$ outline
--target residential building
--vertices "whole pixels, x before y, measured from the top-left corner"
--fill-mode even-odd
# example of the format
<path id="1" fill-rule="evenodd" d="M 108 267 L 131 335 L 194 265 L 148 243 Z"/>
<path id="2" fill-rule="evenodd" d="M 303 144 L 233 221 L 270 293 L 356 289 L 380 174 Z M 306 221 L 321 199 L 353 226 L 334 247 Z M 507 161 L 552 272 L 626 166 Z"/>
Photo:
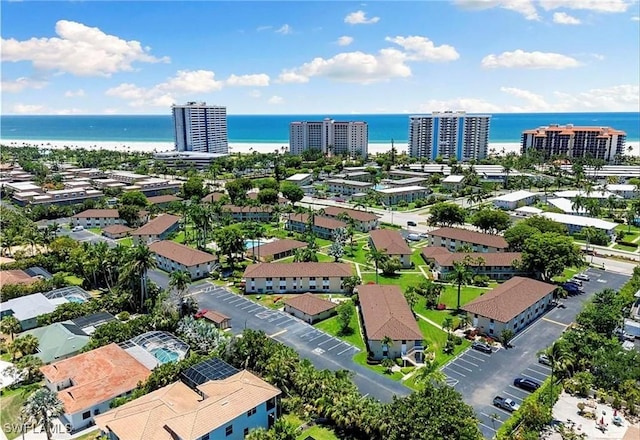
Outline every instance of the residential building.
<path id="1" fill-rule="evenodd" d="M 220 202 L 223 198 L 224 197 L 228 197 L 228 194 L 227 194 L 223 192 L 213 192 L 202 198 L 201 201 L 204 203 L 211 203 Z"/>
<path id="2" fill-rule="evenodd" d="M 64 413 L 60 418 L 74 431 L 94 424 L 94 417 L 109 410 L 112 399 L 127 395 L 135 388 L 139 382 L 144 382 L 150 374 L 150 370 L 116 344 L 112 343 L 94 350 L 71 357 L 40 368 L 45 380 L 45 384 L 51 391 L 56 392 L 64 408 Z"/>
<path id="3" fill-rule="evenodd" d="M 363 181 L 354 181 L 342 179 L 329 179 L 324 182 L 328 187 L 328 192 L 332 194 L 348 195 L 352 195 L 358 193 L 362 193 L 374 188 L 375 184 L 371 182 Z"/>
<path id="4" fill-rule="evenodd" d="M 574 190 L 558 191 L 553 194 L 557 197 L 572 200 L 578 197 L 586 199 L 598 199 L 601 201 L 606 200 L 612 197 L 616 199 L 622 199 L 622 197 L 612 192 L 608 191 L 608 186 L 607 189 L 601 188 L 597 190 L 593 190 L 589 192 L 582 190 Z"/>
<path id="5" fill-rule="evenodd" d="M 101 191 L 92 189 L 82 188 L 69 188 L 71 189 L 51 190 L 44 192 L 37 192 L 33 191 L 14 193 L 12 197 L 15 203 L 20 206 L 33 205 L 67 205 L 83 203 L 86 200 L 97 200 L 105 196 Z"/>
<path id="6" fill-rule="evenodd" d="M 183 185 L 183 183 L 179 181 L 170 181 L 160 178 L 148 177 L 142 180 L 127 186 L 122 187 L 122 190 L 126 192 L 133 191 L 137 191 L 141 192 L 146 196 L 151 197 L 160 195 L 164 195 L 168 193 L 175 193 L 179 192 Z"/>
<path id="7" fill-rule="evenodd" d="M 182 198 L 176 196 L 171 194 L 161 195 L 149 197 L 148 196 L 147 200 L 150 205 L 154 205 L 160 207 L 165 207 L 174 202 L 179 202 L 183 200 Z"/>
<path id="8" fill-rule="evenodd" d="M 175 136 L 176 150 L 180 152 L 186 151 L 191 152 L 209 153 L 228 154 L 227 116 L 226 107 L 220 106 L 208 105 L 204 102 L 189 102 L 185 105 L 173 105 L 172 108 Z"/>
<path id="9" fill-rule="evenodd" d="M 390 187 L 398 187 L 419 186 L 426 187 L 428 182 L 428 178 L 426 177 L 413 177 L 398 179 L 385 179 L 382 183 Z"/>
<path id="10" fill-rule="evenodd" d="M 285 226 L 285 229 L 302 233 L 308 232 L 311 220 L 313 224 L 311 230 L 314 234 L 321 238 L 329 240 L 333 239 L 334 232 L 339 229 L 348 227 L 346 223 L 336 219 L 315 214 L 313 216 L 313 220 L 310 219 L 310 214 L 290 214 L 287 219 Z"/>
<path id="11" fill-rule="evenodd" d="M 602 230 L 608 234 L 612 241 L 616 238 L 615 229 L 618 225 L 617 223 L 607 221 L 596 218 L 547 212 L 543 212 L 541 216 L 565 225 L 567 228 L 570 235 L 580 231 L 586 227 L 591 227 Z"/>
<path id="12" fill-rule="evenodd" d="M 522 254 L 518 252 L 488 252 L 482 253 L 478 252 L 468 253 L 454 252 L 442 247 L 433 247 L 429 246 L 422 249 L 421 253 L 424 260 L 431 265 L 431 270 L 435 278 L 444 281 L 448 280 L 448 276 L 454 271 L 454 263 L 459 262 L 463 262 L 470 267 L 474 275 L 485 275 L 494 280 L 505 280 L 517 275 L 525 274 L 518 268 L 516 263 L 521 260 Z"/>
<path id="13" fill-rule="evenodd" d="M 446 111 L 444 112 L 434 112 L 430 115 L 409 116 L 409 153 L 411 157 L 423 158 L 434 160 L 439 157 L 444 159 L 455 158 L 459 161 L 467 161 L 471 159 L 486 159 L 489 135 L 490 121 L 490 115 L 469 115 L 464 112 L 456 112 Z"/>
<path id="14" fill-rule="evenodd" d="M 633 199 L 640 198 L 640 189 L 637 185 L 629 184 L 610 184 L 606 186 L 606 190 L 616 195 L 625 199 Z"/>
<path id="15" fill-rule="evenodd" d="M 427 178 L 430 176 L 425 172 L 413 171 L 409 171 L 402 169 L 392 169 L 387 173 L 389 178 L 389 179 L 396 180 L 402 180 L 410 178 L 416 178 L 420 179 Z M 444 171 L 444 164 L 443 169 Z"/>
<path id="16" fill-rule="evenodd" d="M 169 214 L 161 214 L 141 227 L 132 232 L 131 235 L 135 244 L 149 244 L 155 241 L 164 240 L 172 233 L 178 230 L 181 217 Z"/>
<path id="17" fill-rule="evenodd" d="M 337 219 L 343 220 L 344 215 L 345 216 L 353 221 L 355 229 L 361 232 L 367 232 L 376 229 L 379 224 L 379 217 L 375 214 L 365 211 L 355 209 L 351 209 L 334 206 L 327 206 L 323 208 L 325 216 Z M 348 223 L 350 221 L 344 220 Z"/>
<path id="18" fill-rule="evenodd" d="M 377 360 L 387 357 L 392 359 L 400 358 L 414 362 L 422 362 L 424 353 L 423 336 L 417 324 L 416 319 L 407 302 L 400 287 L 396 285 L 361 285 L 356 288 L 360 305 L 364 334 L 371 357 Z M 393 343 L 387 345 L 382 342 L 389 337 Z"/>
<path id="19" fill-rule="evenodd" d="M 229 213 L 234 222 L 254 221 L 255 222 L 271 222 L 275 216 L 272 206 L 247 206 L 225 205 L 222 208 L 223 212 Z"/>
<path id="20" fill-rule="evenodd" d="M 467 312 L 473 327 L 478 329 L 481 333 L 498 339 L 504 329 L 509 329 L 516 333 L 524 328 L 547 311 L 552 302 L 554 292 L 558 286 L 532 279 L 516 276 L 461 307 Z"/>
<path id="21" fill-rule="evenodd" d="M 275 241 L 263 244 L 253 247 L 248 247 L 246 253 L 247 258 L 251 258 L 256 257 L 258 261 L 265 262 L 269 262 L 288 257 L 294 254 L 296 249 L 307 247 L 309 243 L 291 239 L 280 239 Z"/>
<path id="22" fill-rule="evenodd" d="M 89 209 L 71 216 L 71 222 L 72 226 L 81 226 L 85 228 L 102 228 L 114 225 L 121 225 L 126 222 L 120 218 L 118 209 Z"/>
<path id="23" fill-rule="evenodd" d="M 449 175 L 441 181 L 442 187 L 447 190 L 456 191 L 460 190 L 465 184 L 466 176 L 464 175 Z"/>
<path id="24" fill-rule="evenodd" d="M 112 410 L 96 418 L 96 424 L 109 440 L 204 440 L 243 440 L 251 430 L 261 428 L 268 429 L 274 424 L 278 416 L 279 398 L 281 391 L 248 371 L 244 370 L 229 377 L 217 380 L 210 380 L 197 386 L 193 389 L 181 382 L 175 382 L 136 399 Z"/>
<path id="25" fill-rule="evenodd" d="M 620 183 L 628 182 L 632 178 L 640 178 L 640 168 L 636 165 L 605 165 L 601 167 L 585 166 L 584 169 L 584 173 L 586 177 L 592 180 L 606 180 L 610 178 L 615 178 Z M 563 172 L 573 174 L 572 165 L 561 165 L 560 167 Z"/>
<path id="26" fill-rule="evenodd" d="M 323 320 L 335 314 L 337 304 L 325 299 L 319 297 L 311 293 L 307 293 L 287 299 L 284 302 L 284 311 L 312 325 L 313 324 Z"/>
<path id="27" fill-rule="evenodd" d="M 547 204 L 562 211 L 563 213 L 573 215 L 587 215 L 587 210 L 583 207 L 579 207 L 574 204 L 571 200 L 564 198 L 551 198 L 547 200 Z"/>
<path id="28" fill-rule="evenodd" d="M 335 174 L 334 177 L 335 178 L 343 179 L 353 181 L 364 181 L 369 182 L 373 181 L 373 176 L 369 172 L 365 171 L 357 171 L 353 172 L 348 172 L 339 174 Z"/>
<path id="29" fill-rule="evenodd" d="M 105 237 L 113 239 L 120 239 L 130 235 L 135 229 L 129 227 L 122 224 L 118 224 L 116 225 L 108 226 L 102 229 L 102 233 Z"/>
<path id="30" fill-rule="evenodd" d="M 36 293 L 29 295 L 14 298 L 0 304 L 0 318 L 7 316 L 14 316 L 18 321 L 23 331 L 38 327 L 37 317 L 44 314 L 53 312 L 58 304 L 48 299 L 41 293 Z M 68 301 L 64 300 L 63 303 Z"/>
<path id="31" fill-rule="evenodd" d="M 508 210 L 514 210 L 521 207 L 530 205 L 540 198 L 540 193 L 534 193 L 524 190 L 520 190 L 499 196 L 493 199 L 493 205 L 497 208 Z"/>
<path id="32" fill-rule="evenodd" d="M 414 202 L 414 201 L 427 198 L 431 191 L 427 188 L 420 186 L 409 186 L 407 187 L 401 187 L 377 189 L 375 191 L 379 196 L 382 203 L 387 206 L 393 206 L 398 204 L 402 200 L 408 203 Z"/>
<path id="33" fill-rule="evenodd" d="M 168 272 L 179 271 L 187 271 L 191 276 L 192 280 L 199 279 L 207 276 L 215 268 L 215 264 L 217 257 L 209 253 L 194 249 L 187 246 L 170 241 L 164 240 L 154 242 L 149 245 L 149 249 L 155 253 L 158 268 L 162 269 Z"/>
<path id="34" fill-rule="evenodd" d="M 212 310 L 207 310 L 202 316 L 202 318 L 206 319 L 214 324 L 217 329 L 224 330 L 230 328 L 231 324 L 230 323 L 231 318 L 219 312 Z"/>
<path id="35" fill-rule="evenodd" d="M 291 154 L 300 155 L 304 150 L 315 149 L 321 150 L 325 154 L 334 155 L 338 154 L 352 156 L 358 156 L 366 158 L 368 154 L 368 123 L 360 121 L 336 121 L 327 117 L 321 121 L 290 122 L 289 150 Z"/>
<path id="36" fill-rule="evenodd" d="M 541 214 L 543 212 L 544 212 L 542 209 L 530 206 L 523 206 L 514 210 L 514 214 L 519 217 L 529 217 Z"/>
<path id="37" fill-rule="evenodd" d="M 548 126 L 522 132 L 521 149 L 523 153 L 531 149 L 537 150 L 547 159 L 559 155 L 571 158 L 589 158 L 599 159 L 609 162 L 614 162 L 617 158 L 625 153 L 626 133 L 609 127 L 596 127 L 552 124 Z"/>
<path id="38" fill-rule="evenodd" d="M 227 153 L 212 153 L 188 151 L 171 151 L 167 152 L 162 152 L 154 153 L 154 160 L 158 160 L 164 163 L 168 168 L 187 169 L 207 169 L 218 159 L 227 155 Z"/>
<path id="39" fill-rule="evenodd" d="M 31 284 L 37 282 L 39 278 L 34 278 L 23 270 L 16 269 L 12 270 L 0 270 L 0 290 L 4 285 L 19 284 Z"/>
<path id="40" fill-rule="evenodd" d="M 391 258 L 397 258 L 401 263 L 403 268 L 412 268 L 411 257 L 412 252 L 404 238 L 399 231 L 388 229 L 378 229 L 370 232 L 369 241 L 369 246 L 374 249 L 381 252 Z"/>
<path id="41" fill-rule="evenodd" d="M 507 250 L 508 244 L 502 236 L 487 234 L 458 228 L 444 227 L 428 232 L 429 246 L 436 246 L 445 247 L 454 252 L 464 246 L 469 246 L 475 252 L 502 252 Z"/>
<path id="42" fill-rule="evenodd" d="M 286 182 L 289 182 L 301 187 L 303 186 L 310 185 L 313 181 L 313 175 L 310 173 L 297 173 L 285 179 Z"/>
<path id="43" fill-rule="evenodd" d="M 244 272 L 245 286 L 245 293 L 264 293 L 268 292 L 283 293 L 318 292 L 325 293 L 344 293 L 342 282 L 347 277 L 352 276 L 352 265 L 344 263 L 295 262 L 297 263 L 261 263 L 249 265 Z"/>
<path id="44" fill-rule="evenodd" d="M 34 356 L 40 358 L 44 364 L 56 361 L 70 357 L 80 352 L 85 345 L 89 342 L 90 336 L 86 334 L 83 330 L 71 321 L 55 323 L 44 327 L 35 328 L 26 332 L 21 335 L 30 334 L 36 337 L 38 341 L 38 349 Z"/>

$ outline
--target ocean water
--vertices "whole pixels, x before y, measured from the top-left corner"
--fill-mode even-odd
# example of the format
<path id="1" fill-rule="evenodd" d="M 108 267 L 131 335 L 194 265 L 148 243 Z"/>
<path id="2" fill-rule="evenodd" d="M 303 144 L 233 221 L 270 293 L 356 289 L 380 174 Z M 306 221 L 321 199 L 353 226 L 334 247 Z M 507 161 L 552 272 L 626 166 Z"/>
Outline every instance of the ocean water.
<path id="1" fill-rule="evenodd" d="M 0 119 L 0 140 L 68 140 L 101 142 L 108 141 L 164 142 L 173 142 L 173 127 L 171 115 L 101 115 L 45 116 L 16 116 L 2 115 Z M 369 123 L 369 138 L 371 143 L 390 143 L 392 139 L 397 143 L 407 143 L 409 114 L 402 114 L 336 115 L 228 115 L 228 141 L 236 143 L 288 143 L 288 128 L 291 121 L 320 120 L 326 116 L 337 120 L 361 120 Z M 490 131 L 490 143 L 507 143 L 520 142 L 521 131 L 555 123 L 583 126 L 607 126 L 627 132 L 627 141 L 636 142 L 640 139 L 640 113 L 520 113 L 516 114 L 492 114 Z"/>

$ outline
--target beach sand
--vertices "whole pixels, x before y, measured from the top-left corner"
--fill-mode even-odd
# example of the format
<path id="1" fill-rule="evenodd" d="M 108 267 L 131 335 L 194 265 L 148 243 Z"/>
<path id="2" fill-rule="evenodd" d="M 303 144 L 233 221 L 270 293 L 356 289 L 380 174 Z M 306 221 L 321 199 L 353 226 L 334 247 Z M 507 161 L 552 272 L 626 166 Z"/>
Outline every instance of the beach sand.
<path id="1" fill-rule="evenodd" d="M 139 142 L 105 141 L 100 142 L 92 141 L 58 140 L 54 141 L 38 140 L 6 140 L 0 139 L 0 144 L 13 147 L 28 146 L 36 146 L 41 148 L 60 149 L 67 147 L 74 149 L 81 148 L 93 150 L 102 150 L 132 152 L 136 151 L 143 152 L 164 152 L 174 150 L 174 144 L 170 142 Z M 276 151 L 281 152 L 283 146 L 288 147 L 287 143 L 239 143 L 229 142 L 229 153 L 244 153 L 248 154 L 254 151 L 261 153 L 267 153 Z M 495 150 L 497 154 L 504 154 L 512 152 L 520 154 L 520 143 L 489 143 L 489 151 Z M 391 143 L 369 143 L 369 154 L 375 154 L 387 152 L 391 149 Z M 640 142 L 627 142 L 626 147 L 632 146 L 631 154 L 627 149 L 624 154 L 635 156 L 640 156 Z M 407 144 L 396 143 L 395 146 L 399 154 L 407 151 Z"/>

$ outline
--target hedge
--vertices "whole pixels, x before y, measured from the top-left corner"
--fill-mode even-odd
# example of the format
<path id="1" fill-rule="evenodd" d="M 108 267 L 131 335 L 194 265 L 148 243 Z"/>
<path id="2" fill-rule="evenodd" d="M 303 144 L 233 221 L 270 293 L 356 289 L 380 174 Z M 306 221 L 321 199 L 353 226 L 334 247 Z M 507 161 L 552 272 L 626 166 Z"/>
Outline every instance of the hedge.
<path id="1" fill-rule="evenodd" d="M 636 243 L 620 240 L 616 242 L 617 244 L 625 246 L 637 248 L 638 246 L 638 244 Z"/>

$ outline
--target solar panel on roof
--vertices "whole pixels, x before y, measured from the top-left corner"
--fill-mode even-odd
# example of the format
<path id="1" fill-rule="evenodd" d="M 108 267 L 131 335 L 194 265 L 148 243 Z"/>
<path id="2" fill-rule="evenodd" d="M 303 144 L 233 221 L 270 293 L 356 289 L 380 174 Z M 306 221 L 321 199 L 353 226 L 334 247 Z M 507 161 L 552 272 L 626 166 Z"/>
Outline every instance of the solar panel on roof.
<path id="1" fill-rule="evenodd" d="M 196 387 L 211 380 L 221 380 L 234 375 L 239 372 L 239 370 L 218 358 L 213 358 L 190 367 L 181 374 L 182 379 L 186 384 L 192 388 Z"/>
<path id="2" fill-rule="evenodd" d="M 74 324 L 66 323 L 61 323 L 61 325 L 67 329 L 70 333 L 81 336 L 88 336 L 81 328 Z"/>
<path id="3" fill-rule="evenodd" d="M 107 312 L 99 312 L 97 313 L 73 319 L 72 322 L 80 328 L 95 327 L 106 323 L 112 321 L 116 319 L 114 316 Z"/>

